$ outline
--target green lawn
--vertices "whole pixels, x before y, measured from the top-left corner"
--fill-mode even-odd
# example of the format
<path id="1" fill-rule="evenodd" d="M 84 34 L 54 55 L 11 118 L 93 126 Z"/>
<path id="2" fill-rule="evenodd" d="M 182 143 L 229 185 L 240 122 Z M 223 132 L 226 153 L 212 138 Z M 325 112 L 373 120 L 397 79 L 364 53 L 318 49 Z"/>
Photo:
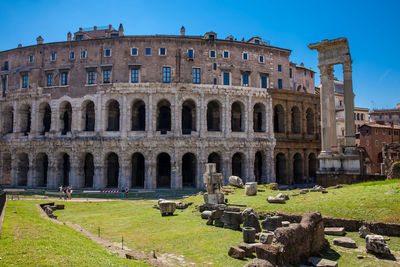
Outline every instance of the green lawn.
<path id="1" fill-rule="evenodd" d="M 171 253 L 185 256 L 185 260 L 201 265 L 205 265 L 212 262 L 217 266 L 243 266 L 245 262 L 228 257 L 227 252 L 230 246 L 239 244 L 242 240 L 241 232 L 207 226 L 193 206 L 183 211 L 177 209 L 176 216 L 166 217 L 161 217 L 158 210 L 151 208 L 157 202 L 150 200 L 141 201 L 121 201 L 82 203 L 67 202 L 65 210 L 56 212 L 61 221 L 71 221 L 94 233 L 100 228 L 103 236 L 110 241 L 119 242 L 122 234 L 128 247 L 149 252 L 154 249 L 161 253 Z M 243 189 L 235 189 L 235 193 L 231 194 L 227 197 L 230 203 L 243 204 L 254 207 L 261 212 L 273 212 L 277 211 L 299 213 L 316 210 L 320 211 L 324 215 L 392 222 L 400 222 L 400 180 L 376 182 L 345 186 L 340 189 L 330 189 L 328 194 L 313 192 L 291 198 L 285 205 L 273 204 L 268 204 L 266 200 L 267 196 L 276 195 L 277 191 L 267 190 L 253 197 L 246 197 Z M 338 254 L 327 253 L 328 256 L 337 260 L 345 266 L 360 264 L 365 266 L 373 264 L 377 260 L 373 257 L 368 257 L 362 260 L 356 258 L 357 253 L 352 251 L 347 252 L 339 247 Z M 400 238 L 391 238 L 389 245 L 392 250 L 400 251 Z M 202 196 L 187 198 L 185 202 L 203 203 Z M 391 262 L 382 262 L 382 266 L 393 266 Z M 399 191 L 395 194 L 384 194 L 390 190 Z M 358 240 L 360 246 L 363 240 Z"/>
<path id="2" fill-rule="evenodd" d="M 69 227 L 64 225 L 59 225 L 45 219 L 40 216 L 36 204 L 41 202 L 35 201 L 18 200 L 16 201 L 8 201 L 0 241 L 0 266 L 148 266 L 142 263 L 118 257 L 83 235 Z"/>

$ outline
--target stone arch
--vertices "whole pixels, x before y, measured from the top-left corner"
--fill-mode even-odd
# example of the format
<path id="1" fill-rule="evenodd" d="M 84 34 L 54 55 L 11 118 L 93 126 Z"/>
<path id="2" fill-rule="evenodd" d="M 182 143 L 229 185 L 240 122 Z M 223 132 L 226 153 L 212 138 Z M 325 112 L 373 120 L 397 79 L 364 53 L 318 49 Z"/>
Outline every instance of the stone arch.
<path id="1" fill-rule="evenodd" d="M 71 102 L 65 101 L 60 104 L 60 112 L 59 110 L 60 115 L 60 119 L 61 131 L 62 135 L 64 135 L 68 132 L 71 132 L 72 116 L 72 107 L 70 103 Z"/>
<path id="2" fill-rule="evenodd" d="M 94 184 L 93 182 L 94 180 L 94 158 L 92 154 L 90 153 L 86 153 L 84 159 L 83 171 L 84 175 L 84 187 L 87 188 L 92 188 Z"/>
<path id="3" fill-rule="evenodd" d="M 39 127 L 40 134 L 44 135 L 44 133 L 49 132 L 51 128 L 51 113 L 52 113 L 50 105 L 46 102 L 44 102 L 39 105 L 39 117 L 40 129 Z"/>
<path id="4" fill-rule="evenodd" d="M 167 187 L 170 188 L 171 186 L 171 157 L 166 153 L 160 153 L 157 157 L 157 171 L 156 184 L 157 188 L 163 188 Z"/>
<path id="5" fill-rule="evenodd" d="M 119 158 L 117 154 L 113 152 L 110 152 L 106 157 L 106 176 L 107 186 L 105 187 L 112 188 L 116 188 L 118 187 L 119 173 L 120 166 L 119 165 Z"/>
<path id="6" fill-rule="evenodd" d="M 182 110 L 181 114 L 182 118 L 181 123 L 182 130 L 182 134 L 190 134 L 191 132 L 192 131 L 196 131 L 196 105 L 194 101 L 190 99 L 187 100 L 182 103 Z"/>
<path id="7" fill-rule="evenodd" d="M 246 182 L 246 178 L 245 175 L 246 171 L 245 166 L 245 157 L 243 153 L 239 152 L 236 152 L 232 157 L 232 175 L 240 177 L 243 181 L 244 182 Z"/>
<path id="8" fill-rule="evenodd" d="M 313 110 L 310 107 L 306 112 L 306 130 L 307 134 L 314 134 L 314 128 L 315 118 Z"/>
<path id="9" fill-rule="evenodd" d="M 120 105 L 118 101 L 114 99 L 112 99 L 108 101 L 106 105 L 107 121 L 107 131 L 119 131 L 120 129 Z"/>
<path id="10" fill-rule="evenodd" d="M 70 173 L 71 169 L 70 162 L 70 156 L 66 153 L 62 153 L 61 157 L 61 161 L 62 179 L 62 184 L 65 186 L 69 186 L 70 184 Z"/>
<path id="11" fill-rule="evenodd" d="M 282 106 L 283 105 L 277 104 L 279 105 L 275 105 L 274 110 L 274 132 L 277 133 L 284 133 L 285 131 L 284 118 L 285 114 L 284 109 Z"/>
<path id="12" fill-rule="evenodd" d="M 265 132 L 266 130 L 266 112 L 265 105 L 261 103 L 256 103 L 253 108 L 253 131 L 256 132 Z"/>
<path id="13" fill-rule="evenodd" d="M 11 185 L 11 172 L 12 166 L 11 162 L 12 162 L 11 154 L 7 152 L 3 153 L 2 154 L 2 173 L 1 171 L 2 176 L 0 182 L 1 185 Z"/>
<path id="14" fill-rule="evenodd" d="M 221 116 L 222 118 L 221 106 L 219 102 L 215 100 L 211 100 L 207 105 L 207 130 L 210 131 L 221 131 Z"/>
<path id="15" fill-rule="evenodd" d="M 158 101 L 157 108 L 157 131 L 161 131 L 162 134 L 166 134 L 167 131 L 171 131 L 171 105 L 169 101 L 165 99 Z"/>
<path id="16" fill-rule="evenodd" d="M 24 133 L 26 136 L 31 130 L 31 106 L 28 104 L 22 104 L 19 110 L 19 118 L 20 132 Z"/>
<path id="17" fill-rule="evenodd" d="M 42 153 L 38 153 L 35 159 L 34 166 L 35 164 L 35 174 L 36 178 L 35 181 L 34 186 L 42 187 L 46 187 L 47 186 L 48 178 L 48 170 L 49 164 L 48 157 L 46 153 L 40 152 Z"/>
<path id="18" fill-rule="evenodd" d="M 131 163 L 132 165 L 132 176 L 131 187 L 134 188 L 138 187 L 139 188 L 143 188 L 145 183 L 145 160 L 144 156 L 141 153 L 137 152 L 132 155 Z"/>
<path id="19" fill-rule="evenodd" d="M 131 112 L 131 130 L 134 131 L 145 131 L 146 123 L 146 107 L 144 101 L 139 99 L 133 102 Z"/>
<path id="20" fill-rule="evenodd" d="M 316 178 L 317 164 L 317 159 L 315 154 L 314 153 L 310 153 L 308 157 L 308 165 L 309 177 L 310 177 L 314 180 Z"/>
<path id="21" fill-rule="evenodd" d="M 303 176 L 304 178 L 303 171 L 303 161 L 302 157 L 300 153 L 296 153 L 293 157 L 293 177 L 294 181 L 296 184 L 301 183 L 303 183 Z"/>
<path id="22" fill-rule="evenodd" d="M 216 165 L 216 169 L 217 173 L 221 173 L 222 171 L 221 167 L 222 165 L 222 159 L 219 153 L 213 152 L 209 154 L 208 159 L 208 163 L 215 163 Z"/>
<path id="23" fill-rule="evenodd" d="M 8 106 L 4 108 L 2 112 L 2 120 L 3 118 L 2 125 L 2 129 L 4 134 L 13 133 L 14 115 L 14 110 L 12 106 Z"/>
<path id="24" fill-rule="evenodd" d="M 85 100 L 82 104 L 82 127 L 83 131 L 87 131 L 92 132 L 90 131 L 95 131 L 95 105 L 93 101 L 89 100 Z"/>
<path id="25" fill-rule="evenodd" d="M 254 163 L 254 173 L 255 181 L 259 184 L 261 184 L 262 180 L 262 175 L 263 177 L 265 167 L 264 164 L 264 159 L 263 154 L 261 151 L 257 151 L 255 154 Z"/>
<path id="26" fill-rule="evenodd" d="M 243 126 L 245 125 L 244 120 L 244 113 L 243 115 L 244 106 L 241 102 L 237 101 L 233 103 L 232 102 L 231 111 L 231 131 L 234 132 L 243 132 L 245 127 Z"/>
<path id="27" fill-rule="evenodd" d="M 292 133 L 297 134 L 299 134 L 301 131 L 301 126 L 300 128 L 301 122 L 301 114 L 299 109 L 297 106 L 293 106 L 291 110 L 291 129 Z"/>
<path id="28" fill-rule="evenodd" d="M 26 186 L 28 185 L 28 181 L 29 163 L 29 159 L 28 154 L 24 153 L 19 153 L 17 156 L 17 161 L 18 159 L 17 166 L 17 172 L 16 170 L 17 176 L 16 174 L 17 184 L 19 186 Z"/>
<path id="29" fill-rule="evenodd" d="M 183 155 L 182 160 L 182 186 L 185 187 L 194 187 L 195 185 L 196 178 L 197 164 L 196 156 L 192 153 L 187 153 Z"/>
<path id="30" fill-rule="evenodd" d="M 287 182 L 287 162 L 285 154 L 281 153 L 279 153 L 276 155 L 275 164 L 276 182 L 279 184 L 286 184 Z"/>

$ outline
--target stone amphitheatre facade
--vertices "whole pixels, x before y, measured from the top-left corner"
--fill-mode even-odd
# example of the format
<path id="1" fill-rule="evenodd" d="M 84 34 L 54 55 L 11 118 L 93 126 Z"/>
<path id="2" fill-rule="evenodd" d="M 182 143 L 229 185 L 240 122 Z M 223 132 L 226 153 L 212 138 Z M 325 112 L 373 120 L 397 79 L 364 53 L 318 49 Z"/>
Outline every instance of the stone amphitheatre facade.
<path id="1" fill-rule="evenodd" d="M 67 42 L 44 43 L 40 36 L 36 45 L 0 52 L 2 95 L 0 99 L 0 185 L 22 187 L 55 188 L 61 185 L 71 185 L 75 188 L 164 188 L 203 187 L 202 177 L 205 162 L 214 162 L 226 181 L 230 175 L 240 176 L 246 181 L 293 183 L 301 181 L 303 176 L 313 176 L 317 167 L 315 157 L 319 151 L 319 99 L 314 93 L 314 71 L 289 62 L 290 50 L 274 47 L 255 37 L 246 42 L 236 40 L 231 36 L 225 39 L 217 39 L 216 33 L 210 31 L 203 36 L 186 36 L 183 28 L 178 36 L 124 36 L 122 24 L 117 31 L 111 27 L 84 29 L 67 36 Z"/>

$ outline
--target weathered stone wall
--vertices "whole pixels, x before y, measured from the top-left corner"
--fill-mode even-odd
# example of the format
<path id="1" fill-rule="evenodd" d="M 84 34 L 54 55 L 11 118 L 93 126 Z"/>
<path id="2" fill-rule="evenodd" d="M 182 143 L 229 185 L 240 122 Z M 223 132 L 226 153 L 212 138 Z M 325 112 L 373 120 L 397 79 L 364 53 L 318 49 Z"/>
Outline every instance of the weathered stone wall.
<path id="1" fill-rule="evenodd" d="M 339 173 L 337 174 L 317 174 L 316 183 L 321 186 L 326 187 L 334 186 L 340 184 L 350 184 L 371 181 L 385 180 L 386 178 L 385 176 L 381 175 L 367 175 L 347 174 Z"/>

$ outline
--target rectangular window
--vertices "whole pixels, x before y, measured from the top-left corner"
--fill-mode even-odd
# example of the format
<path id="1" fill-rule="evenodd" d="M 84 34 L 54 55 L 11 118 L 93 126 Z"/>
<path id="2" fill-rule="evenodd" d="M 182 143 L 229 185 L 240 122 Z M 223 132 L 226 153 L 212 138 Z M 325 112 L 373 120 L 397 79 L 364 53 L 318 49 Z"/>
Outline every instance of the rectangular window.
<path id="1" fill-rule="evenodd" d="M 379 118 L 380 119 L 384 118 L 383 117 L 380 113 Z"/>
<path id="2" fill-rule="evenodd" d="M 159 53 L 161 55 L 166 55 L 166 48 L 160 48 Z"/>
<path id="3" fill-rule="evenodd" d="M 216 85 L 217 83 L 217 78 L 214 78 L 213 80 L 213 84 Z"/>
<path id="4" fill-rule="evenodd" d="M 216 70 L 217 68 L 217 64 L 215 63 L 213 63 L 213 70 Z"/>
<path id="5" fill-rule="evenodd" d="M 389 114 L 389 119 L 392 119 L 392 114 Z"/>
<path id="6" fill-rule="evenodd" d="M 131 51 L 131 55 L 133 56 L 137 56 L 138 54 L 138 48 L 132 48 Z"/>
<path id="7" fill-rule="evenodd" d="M 282 71 L 282 67 L 279 63 L 278 68 L 278 72 L 281 72 Z"/>
<path id="8" fill-rule="evenodd" d="M 200 80 L 201 76 L 200 68 L 193 68 L 193 84 L 200 84 Z"/>
<path id="9" fill-rule="evenodd" d="M 68 72 L 62 72 L 61 75 L 61 85 L 63 86 L 68 85 Z"/>
<path id="10" fill-rule="evenodd" d="M 216 37 L 212 34 L 209 35 L 209 40 L 214 40 L 215 38 Z"/>
<path id="11" fill-rule="evenodd" d="M 163 67 L 163 83 L 170 83 L 171 79 L 171 68 L 169 67 Z"/>
<path id="12" fill-rule="evenodd" d="M 230 85 L 230 73 L 228 72 L 224 72 L 223 75 L 223 84 L 226 85 Z"/>
<path id="13" fill-rule="evenodd" d="M 71 60 L 75 59 L 75 53 L 74 52 L 70 52 L 70 58 Z"/>
<path id="14" fill-rule="evenodd" d="M 242 59 L 245 60 L 249 59 L 248 58 L 248 54 L 247 53 L 243 53 L 242 55 Z"/>
<path id="15" fill-rule="evenodd" d="M 86 51 L 82 51 L 81 54 L 81 58 L 84 59 L 86 58 Z"/>
<path id="16" fill-rule="evenodd" d="M 254 43 L 256 44 L 260 44 L 260 40 L 256 39 L 255 39 Z"/>
<path id="17" fill-rule="evenodd" d="M 282 81 L 282 79 L 278 79 L 278 88 L 281 89 L 283 88 Z"/>
<path id="18" fill-rule="evenodd" d="M 224 59 L 225 58 L 229 58 L 229 51 L 224 51 L 223 54 Z"/>
<path id="19" fill-rule="evenodd" d="M 262 63 L 264 63 L 264 57 L 262 56 L 259 57 L 259 62 Z"/>
<path id="20" fill-rule="evenodd" d="M 304 70 L 304 74 L 306 77 L 306 70 Z"/>
<path id="21" fill-rule="evenodd" d="M 145 55 L 149 55 L 147 56 L 151 55 L 151 48 L 145 48 Z"/>
<path id="22" fill-rule="evenodd" d="M 213 49 L 212 51 L 210 51 L 209 57 L 211 58 L 215 58 L 216 57 L 216 53 Z"/>
<path id="23" fill-rule="evenodd" d="M 378 133 L 379 133 L 377 128 L 375 131 L 376 136 Z"/>
<path id="24" fill-rule="evenodd" d="M 376 147 L 380 146 L 379 145 L 379 141 L 377 140 L 376 140 Z"/>
<path id="25" fill-rule="evenodd" d="M 89 71 L 88 74 L 88 84 L 95 84 L 95 71 Z"/>
<path id="26" fill-rule="evenodd" d="M 267 88 L 267 76 L 263 75 L 261 77 L 261 88 Z"/>
<path id="27" fill-rule="evenodd" d="M 242 76 L 242 86 L 249 86 L 249 77 L 248 73 L 243 73 Z"/>
<path id="28" fill-rule="evenodd" d="M 292 68 L 289 69 L 289 75 L 291 79 L 292 77 Z"/>
<path id="29" fill-rule="evenodd" d="M 194 59 L 194 50 L 192 49 L 188 49 L 187 54 L 187 58 L 190 59 Z"/>
<path id="30" fill-rule="evenodd" d="M 22 88 L 27 88 L 28 86 L 28 74 L 23 74 L 22 77 Z"/>
<path id="31" fill-rule="evenodd" d="M 76 38 L 76 40 L 83 40 L 84 38 L 83 37 L 85 36 L 81 35 L 77 35 Z"/>
<path id="32" fill-rule="evenodd" d="M 29 62 L 32 63 L 34 62 L 34 56 L 30 56 L 29 58 Z"/>
<path id="33" fill-rule="evenodd" d="M 49 87 L 53 86 L 53 73 L 48 73 L 47 76 L 47 86 Z"/>
<path id="34" fill-rule="evenodd" d="M 55 61 L 56 59 L 56 53 L 52 53 L 51 56 L 51 61 Z"/>
<path id="35" fill-rule="evenodd" d="M 111 69 L 107 69 L 103 70 L 103 83 L 110 83 L 111 81 Z"/>
<path id="36" fill-rule="evenodd" d="M 111 49 L 105 49 L 105 53 L 104 56 L 106 57 L 110 57 L 111 55 Z"/>
<path id="37" fill-rule="evenodd" d="M 131 82 L 134 83 L 138 83 L 139 81 L 139 69 L 132 69 L 131 72 Z"/>
<path id="38" fill-rule="evenodd" d="M 314 77 L 312 70 L 310 73 L 310 77 L 313 78 L 313 75 Z"/>

